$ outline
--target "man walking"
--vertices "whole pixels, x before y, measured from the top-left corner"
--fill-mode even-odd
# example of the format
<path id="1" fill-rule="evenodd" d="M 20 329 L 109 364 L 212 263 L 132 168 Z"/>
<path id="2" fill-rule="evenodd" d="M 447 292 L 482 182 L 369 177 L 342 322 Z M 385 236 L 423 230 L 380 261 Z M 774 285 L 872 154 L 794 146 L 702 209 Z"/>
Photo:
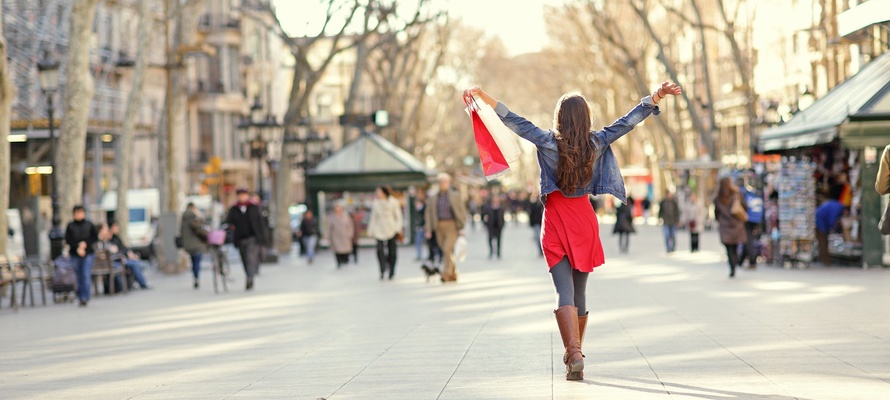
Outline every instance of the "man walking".
<path id="1" fill-rule="evenodd" d="M 429 198 L 425 212 L 425 227 L 426 237 L 430 240 L 434 229 L 438 243 L 444 254 L 444 269 L 442 273 L 442 282 L 452 282 L 457 280 L 456 266 L 453 253 L 455 244 L 459 231 L 463 229 L 467 216 L 465 204 L 460 198 L 460 193 L 451 189 L 451 176 L 446 173 L 440 173 L 437 178 L 440 193 Z"/>
<path id="2" fill-rule="evenodd" d="M 257 246 L 261 243 L 265 243 L 264 232 L 261 212 L 258 206 L 250 202 L 250 193 L 244 188 L 236 190 L 237 203 L 230 208 L 225 221 L 229 225 L 229 229 L 235 232 L 235 244 L 239 251 L 247 278 L 246 285 L 246 290 L 252 290 L 259 262 L 259 254 Z"/>
<path id="3" fill-rule="evenodd" d="M 85 219 L 85 208 L 81 205 L 76 205 L 73 209 L 73 220 L 66 226 L 65 240 L 69 248 L 69 253 L 75 268 L 77 283 L 77 290 L 80 306 L 85 307 L 90 299 L 91 285 L 91 273 L 95 258 L 95 251 L 94 246 L 98 239 L 98 230 L 91 222 Z"/>
<path id="4" fill-rule="evenodd" d="M 671 253 L 675 251 L 676 243 L 676 230 L 680 220 L 680 213 L 679 206 L 672 191 L 666 191 L 665 196 L 659 204 L 659 213 L 658 218 L 661 219 L 664 233 L 666 249 L 667 253 Z"/>

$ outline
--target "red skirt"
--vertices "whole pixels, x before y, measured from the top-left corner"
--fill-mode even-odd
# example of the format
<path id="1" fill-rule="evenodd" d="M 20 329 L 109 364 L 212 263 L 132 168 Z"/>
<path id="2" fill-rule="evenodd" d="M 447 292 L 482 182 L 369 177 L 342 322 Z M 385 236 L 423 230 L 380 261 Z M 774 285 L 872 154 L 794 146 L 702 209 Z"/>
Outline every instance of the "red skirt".
<path id="1" fill-rule="evenodd" d="M 568 198 L 557 190 L 547 195 L 543 218 L 542 247 L 548 265 L 551 269 L 566 256 L 573 268 L 582 272 L 592 272 L 594 268 L 605 263 L 604 254 L 600 238 L 598 221 L 588 197 Z"/>

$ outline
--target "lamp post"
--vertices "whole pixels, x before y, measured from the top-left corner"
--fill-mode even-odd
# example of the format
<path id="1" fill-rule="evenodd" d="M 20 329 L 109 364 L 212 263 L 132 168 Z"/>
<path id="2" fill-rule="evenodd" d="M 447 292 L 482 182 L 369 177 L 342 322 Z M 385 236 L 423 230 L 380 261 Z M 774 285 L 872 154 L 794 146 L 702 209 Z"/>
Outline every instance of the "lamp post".
<path id="1" fill-rule="evenodd" d="M 250 110 L 250 114 L 242 119 L 238 127 L 245 132 L 245 138 L 248 142 L 250 158 L 255 159 L 257 163 L 257 191 L 264 204 L 266 200 L 262 175 L 262 164 L 268 153 L 268 144 L 276 140 L 281 126 L 273 115 L 269 114 L 263 115 L 263 107 L 257 96 Z"/>
<path id="2" fill-rule="evenodd" d="M 57 175 L 55 170 L 56 160 L 56 141 L 54 127 L 54 110 L 53 97 L 58 88 L 59 61 L 49 58 L 48 54 L 45 54 L 43 59 L 37 65 L 40 88 L 46 97 L 48 114 L 50 142 L 50 165 L 52 169 L 51 177 L 52 193 L 51 191 L 52 213 L 52 226 L 49 233 L 50 245 L 50 255 L 52 260 L 61 255 L 62 251 L 64 234 L 61 228 L 61 220 L 59 198 L 57 180 Z"/>

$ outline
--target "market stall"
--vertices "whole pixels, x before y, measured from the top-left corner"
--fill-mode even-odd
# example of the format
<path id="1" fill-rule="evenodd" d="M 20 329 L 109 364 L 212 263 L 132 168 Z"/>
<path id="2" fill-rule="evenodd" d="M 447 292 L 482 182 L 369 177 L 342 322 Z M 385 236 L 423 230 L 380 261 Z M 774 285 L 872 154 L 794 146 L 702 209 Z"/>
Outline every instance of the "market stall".
<path id="1" fill-rule="evenodd" d="M 405 218 L 405 232 L 408 233 L 416 216 L 411 205 L 415 196 L 429 184 L 437 172 L 428 169 L 418 160 L 409 153 L 375 133 L 363 132 L 359 138 L 345 146 L 318 164 L 316 168 L 308 173 L 307 181 L 308 206 L 318 214 L 324 238 L 327 217 L 332 211 L 333 205 L 338 201 L 344 203 L 347 209 L 359 220 L 360 244 L 369 244 L 374 242 L 365 235 L 376 188 L 382 185 L 389 185 L 395 190 L 394 195 L 402 202 Z M 410 240 L 414 235 L 406 234 L 406 240 Z"/>
<path id="2" fill-rule="evenodd" d="M 873 189 L 877 169 L 876 152 L 890 141 L 890 129 L 885 125 L 864 120 L 884 115 L 885 122 L 890 112 L 890 52 L 874 59 L 856 74 L 837 86 L 806 109 L 798 113 L 788 122 L 763 132 L 758 143 L 761 151 L 799 160 L 807 159 L 814 164 L 809 179 L 815 184 L 815 194 L 821 199 L 836 199 L 845 206 L 844 215 L 829 236 L 829 251 L 833 263 L 856 264 L 864 267 L 881 265 L 886 246 L 880 235 L 876 235 L 881 212 L 880 199 Z M 799 215 L 808 224 L 815 224 L 815 214 Z M 778 213 L 780 221 L 784 213 L 793 212 L 783 208 L 783 203 L 779 200 Z M 778 229 L 779 237 L 786 237 L 780 222 Z M 805 187 L 793 187 L 792 190 L 805 191 Z"/>

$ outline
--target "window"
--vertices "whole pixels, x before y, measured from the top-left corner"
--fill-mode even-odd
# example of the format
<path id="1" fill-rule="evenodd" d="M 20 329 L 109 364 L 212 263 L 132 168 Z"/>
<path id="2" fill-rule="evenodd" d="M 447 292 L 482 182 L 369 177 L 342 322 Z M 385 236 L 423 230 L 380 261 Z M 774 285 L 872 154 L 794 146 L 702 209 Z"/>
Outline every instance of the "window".
<path id="1" fill-rule="evenodd" d="M 205 163 L 209 161 L 210 156 L 213 151 L 213 134 L 214 130 L 213 117 L 213 113 L 203 112 L 199 112 L 199 131 L 198 144 L 194 153 L 195 161 L 198 163 Z"/>

